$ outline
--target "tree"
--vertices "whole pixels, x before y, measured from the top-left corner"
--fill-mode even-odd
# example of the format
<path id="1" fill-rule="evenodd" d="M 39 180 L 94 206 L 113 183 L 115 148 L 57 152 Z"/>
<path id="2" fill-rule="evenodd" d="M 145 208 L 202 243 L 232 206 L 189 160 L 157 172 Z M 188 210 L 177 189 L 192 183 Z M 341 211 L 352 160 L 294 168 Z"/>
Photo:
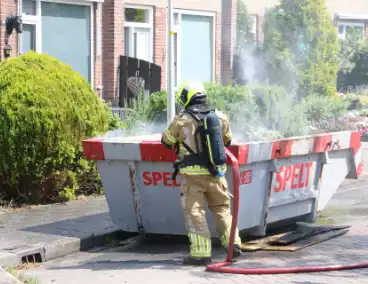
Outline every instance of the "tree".
<path id="1" fill-rule="evenodd" d="M 264 41 L 263 50 L 268 66 L 268 76 L 271 83 L 284 85 L 289 91 L 294 91 L 301 97 L 312 93 L 316 93 L 322 95 L 333 95 L 336 90 L 336 82 L 338 67 L 338 43 L 337 34 L 331 18 L 325 6 L 324 0 L 281 0 L 280 4 L 275 7 L 266 14 L 264 26 Z"/>
<path id="2" fill-rule="evenodd" d="M 243 1 L 245 0 L 238 0 L 237 3 L 237 16 L 236 27 L 237 25 L 236 34 L 236 52 L 238 53 L 248 45 L 254 43 L 255 39 L 255 35 L 252 33 L 252 29 L 253 21 L 250 16 L 247 8 L 244 2 Z"/>
<path id="3" fill-rule="evenodd" d="M 340 41 L 339 56 L 339 71 L 338 75 L 337 84 L 338 89 L 346 90 L 346 89 L 359 87 L 363 85 L 367 85 L 368 79 L 368 40 L 362 38 L 360 30 L 355 33 L 347 35 L 346 39 Z"/>

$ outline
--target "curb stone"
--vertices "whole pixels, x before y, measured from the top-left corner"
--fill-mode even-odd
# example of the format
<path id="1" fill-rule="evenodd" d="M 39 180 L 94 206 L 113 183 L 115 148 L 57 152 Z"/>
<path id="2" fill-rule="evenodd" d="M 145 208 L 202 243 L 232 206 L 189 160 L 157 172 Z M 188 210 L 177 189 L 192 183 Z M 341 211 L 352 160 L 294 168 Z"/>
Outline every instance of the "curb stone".
<path id="1" fill-rule="evenodd" d="M 12 275 L 7 272 L 0 266 L 0 283 L 3 284 L 25 284 L 21 282 Z"/>
<path id="2" fill-rule="evenodd" d="M 52 243 L 48 243 L 31 245 L 26 245 L 14 248 L 10 251 L 0 251 L 0 266 L 16 266 L 28 261 L 44 262 L 71 254 L 83 250 L 91 249 L 90 248 L 107 244 L 107 238 L 117 240 L 126 238 L 129 236 L 133 236 L 134 234 L 121 231 L 116 228 L 112 228 L 104 233 L 94 235 L 93 233 L 89 237 L 81 238 L 65 238 Z"/>

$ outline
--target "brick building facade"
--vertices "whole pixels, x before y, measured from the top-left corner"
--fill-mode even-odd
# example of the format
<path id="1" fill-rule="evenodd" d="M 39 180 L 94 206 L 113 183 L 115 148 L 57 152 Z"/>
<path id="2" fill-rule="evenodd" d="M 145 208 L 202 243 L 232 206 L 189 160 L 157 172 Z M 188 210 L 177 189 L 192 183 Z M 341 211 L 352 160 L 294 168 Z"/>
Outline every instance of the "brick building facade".
<path id="1" fill-rule="evenodd" d="M 31 49 L 40 52 L 44 52 L 56 57 L 70 65 L 88 79 L 93 87 L 103 98 L 116 104 L 119 91 L 119 56 L 125 55 L 146 60 L 161 66 L 162 70 L 162 89 L 166 88 L 167 52 L 167 0 L 70 0 L 66 2 L 61 0 L 15 0 L 0 0 L 0 19 L 2 23 L 8 15 L 22 14 L 24 31 L 21 35 L 11 34 L 10 41 L 13 56 L 26 52 Z M 188 0 L 173 0 L 174 22 L 175 86 L 192 75 L 200 78 L 205 81 L 215 81 L 228 82 L 231 77 L 233 49 L 235 45 L 236 27 L 236 0 L 206 0 L 195 2 Z M 4 28 L 2 24 L 0 32 L 0 46 L 1 52 L 0 59 L 3 59 L 4 37 Z"/>
<path id="2" fill-rule="evenodd" d="M 0 50 L 1 48 L 0 60 L 3 59 L 4 38 L 5 28 L 3 23 L 7 16 L 12 15 L 22 14 L 23 26 L 23 33 L 18 36 L 14 30 L 9 39 L 9 43 L 12 48 L 12 56 L 26 52 L 31 49 L 40 52 L 44 52 L 59 58 L 64 62 L 69 64 L 87 78 L 96 91 L 102 84 L 101 30 L 102 6 L 100 0 L 94 1 L 75 1 L 75 3 L 49 0 L 45 1 L 37 0 L 0 0 L 0 19 L 2 24 L 0 28 Z M 80 24 L 74 21 L 76 19 Z"/>
<path id="3" fill-rule="evenodd" d="M 172 0 L 174 15 L 173 29 L 175 76 L 175 86 L 187 79 L 192 69 L 194 75 L 202 68 L 203 80 L 227 82 L 231 78 L 232 62 L 232 56 L 235 45 L 236 19 L 236 0 L 230 0 L 214 1 L 210 0 L 198 1 L 195 6 L 191 0 Z M 124 55 L 135 57 L 155 63 L 162 68 L 162 79 L 161 86 L 165 90 L 167 81 L 167 0 L 133 0 L 125 1 L 105 0 L 104 7 L 104 17 L 103 40 L 104 47 L 103 60 L 103 66 L 104 98 L 117 103 L 119 82 L 118 78 L 119 56 Z M 206 45 L 208 53 L 200 45 Z M 197 51 L 204 56 L 196 56 Z M 204 30 L 209 25 L 210 29 Z M 207 55 L 211 53 L 211 59 Z M 115 29 L 111 29 L 114 24 Z M 202 37 L 198 34 L 202 32 Z M 142 46 L 146 47 L 145 51 Z"/>

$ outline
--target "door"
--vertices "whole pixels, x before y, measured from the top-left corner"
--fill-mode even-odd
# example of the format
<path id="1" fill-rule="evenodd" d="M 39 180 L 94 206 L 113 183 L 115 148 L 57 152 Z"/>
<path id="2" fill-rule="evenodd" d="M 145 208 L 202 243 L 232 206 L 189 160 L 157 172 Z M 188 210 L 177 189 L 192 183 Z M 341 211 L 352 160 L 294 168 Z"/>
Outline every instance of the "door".
<path id="1" fill-rule="evenodd" d="M 151 62 L 150 47 L 150 30 L 146 28 L 125 27 L 125 43 L 126 55 L 132 57 Z"/>

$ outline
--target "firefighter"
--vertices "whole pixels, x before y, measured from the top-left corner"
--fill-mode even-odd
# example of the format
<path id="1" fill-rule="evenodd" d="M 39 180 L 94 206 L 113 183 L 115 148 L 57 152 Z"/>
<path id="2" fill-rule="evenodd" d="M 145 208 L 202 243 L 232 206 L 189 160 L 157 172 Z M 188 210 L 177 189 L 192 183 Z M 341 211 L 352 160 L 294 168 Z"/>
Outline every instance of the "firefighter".
<path id="1" fill-rule="evenodd" d="M 202 83 L 194 81 L 183 84 L 179 90 L 180 102 L 185 108 L 180 114 L 176 116 L 168 127 L 162 134 L 161 142 L 165 147 L 176 150 L 178 158 L 174 165 L 173 180 L 179 172 L 182 178 L 180 194 L 181 204 L 184 211 L 185 222 L 190 244 L 190 254 L 182 260 L 184 265 L 205 265 L 211 263 L 211 235 L 207 223 L 205 213 L 205 200 L 213 214 L 217 232 L 223 248 L 228 249 L 232 217 L 230 209 L 230 199 L 227 181 L 224 176 L 226 169 L 226 160 L 225 147 L 230 145 L 232 137 L 228 119 L 225 115 L 206 103 L 206 91 Z M 234 249 L 234 257 L 239 257 L 241 254 L 239 233 L 237 228 Z"/>

